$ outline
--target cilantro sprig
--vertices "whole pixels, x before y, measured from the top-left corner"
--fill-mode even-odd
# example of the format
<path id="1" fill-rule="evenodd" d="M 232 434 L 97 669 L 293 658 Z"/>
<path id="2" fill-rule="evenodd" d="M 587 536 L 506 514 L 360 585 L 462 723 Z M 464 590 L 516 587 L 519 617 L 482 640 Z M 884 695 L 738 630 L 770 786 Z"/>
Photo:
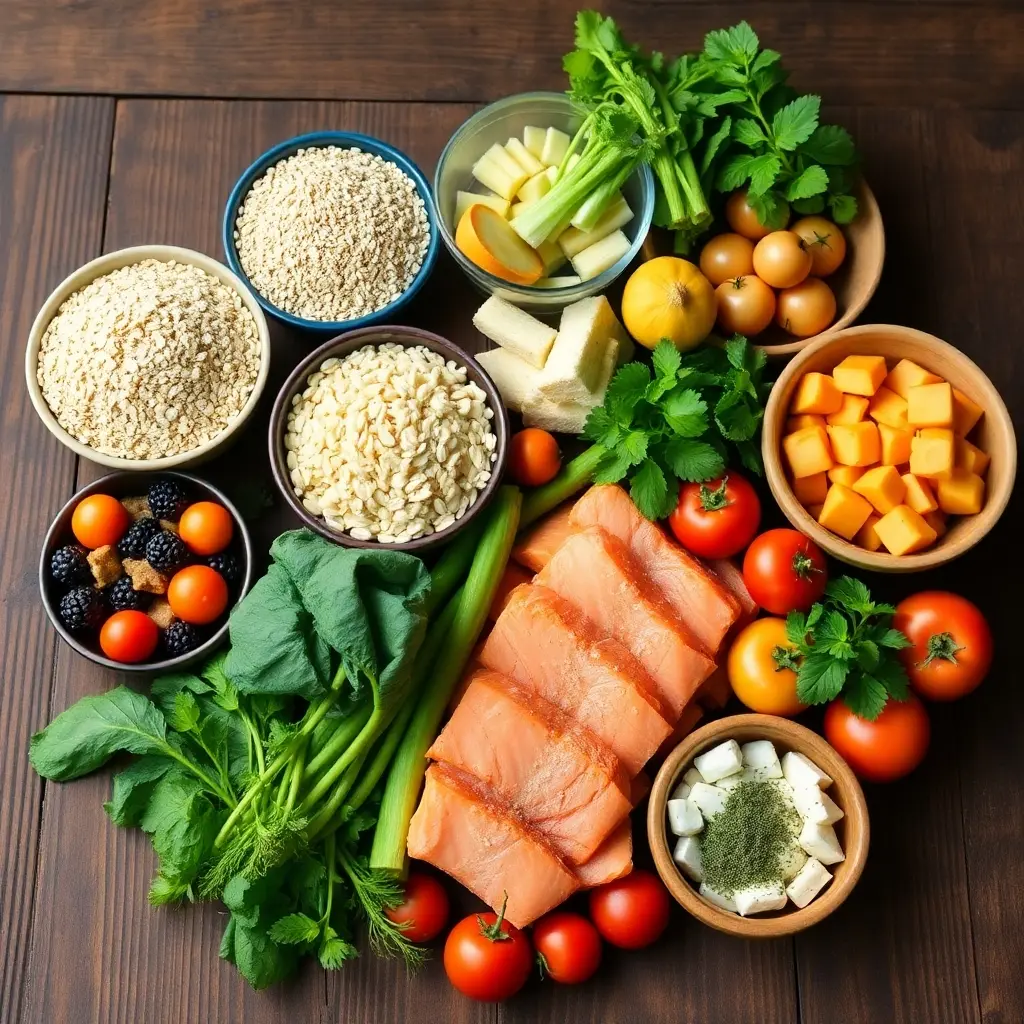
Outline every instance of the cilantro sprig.
<path id="1" fill-rule="evenodd" d="M 758 475 L 762 470 L 758 438 L 770 384 L 764 381 L 766 355 L 737 334 L 721 347 L 707 346 L 684 355 L 665 339 L 655 348 L 651 366 L 638 362 L 627 363 L 615 374 L 607 390 L 603 404 L 590 412 L 582 435 L 604 450 L 593 478 L 598 483 L 616 483 L 628 478 L 631 496 L 639 511 L 650 520 L 666 517 L 676 505 L 679 481 L 702 482 L 719 477 L 732 459 Z"/>
<path id="2" fill-rule="evenodd" d="M 824 704 L 840 696 L 854 713 L 867 720 L 875 720 L 890 698 L 901 701 L 908 697 L 908 677 L 896 652 L 911 645 L 909 639 L 892 625 L 895 606 L 873 601 L 866 584 L 845 575 L 828 583 L 823 601 L 813 604 L 808 613 L 791 612 L 786 621 L 787 639 L 792 646 L 790 657 L 799 660 L 797 672 L 797 695 L 804 704 Z"/>

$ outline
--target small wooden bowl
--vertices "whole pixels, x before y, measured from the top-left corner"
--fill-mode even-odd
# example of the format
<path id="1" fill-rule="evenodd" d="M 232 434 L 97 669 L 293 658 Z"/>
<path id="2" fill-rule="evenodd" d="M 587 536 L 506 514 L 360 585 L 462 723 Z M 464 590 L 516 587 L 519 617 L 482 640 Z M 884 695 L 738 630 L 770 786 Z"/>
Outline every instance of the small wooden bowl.
<path id="1" fill-rule="evenodd" d="M 850 767 L 826 741 L 808 729 L 786 719 L 760 714 L 746 714 L 719 719 L 688 735 L 667 758 L 656 777 L 649 800 L 647 826 L 649 844 L 659 874 L 677 902 L 701 922 L 722 932 L 745 938 L 774 938 L 797 933 L 823 920 L 845 901 L 861 876 L 867 858 L 870 830 L 866 801 L 860 785 Z M 672 859 L 666 819 L 666 804 L 677 781 L 700 753 L 731 738 L 740 743 L 758 739 L 772 740 L 780 755 L 793 750 L 807 756 L 834 780 L 827 792 L 846 815 L 834 826 L 847 859 L 828 868 L 834 878 L 812 902 L 802 909 L 789 905 L 785 909 L 745 918 L 711 904 L 698 894 L 697 888 L 682 875 Z"/>
<path id="2" fill-rule="evenodd" d="M 837 559 L 860 568 L 881 572 L 916 572 L 941 566 L 964 554 L 991 530 L 1009 503 L 1015 481 L 1017 452 L 1013 422 L 995 386 L 980 368 L 960 350 L 932 335 L 899 325 L 862 325 L 820 337 L 787 365 L 773 387 L 766 409 L 762 435 L 762 456 L 771 493 L 792 525 Z M 987 472 L 985 502 L 980 514 L 952 518 L 948 532 L 929 548 L 918 553 L 896 556 L 883 551 L 870 552 L 821 527 L 794 496 L 782 462 L 781 441 L 792 395 L 802 375 L 807 372 L 829 372 L 849 354 L 883 355 L 892 363 L 906 357 L 947 380 L 986 410 L 973 435 L 974 442 L 992 458 Z"/>

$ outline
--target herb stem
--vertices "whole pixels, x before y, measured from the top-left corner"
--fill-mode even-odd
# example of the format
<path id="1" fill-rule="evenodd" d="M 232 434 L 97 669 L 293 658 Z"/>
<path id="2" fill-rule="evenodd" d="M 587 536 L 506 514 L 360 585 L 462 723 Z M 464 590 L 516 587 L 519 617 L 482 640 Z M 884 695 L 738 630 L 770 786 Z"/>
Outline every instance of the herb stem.
<path id="1" fill-rule="evenodd" d="M 164 743 L 161 748 L 164 754 L 177 762 L 189 771 L 213 793 L 219 797 L 227 806 L 232 807 L 236 804 L 235 799 L 223 789 L 221 785 L 212 778 L 191 760 L 183 756 L 169 744 Z"/>

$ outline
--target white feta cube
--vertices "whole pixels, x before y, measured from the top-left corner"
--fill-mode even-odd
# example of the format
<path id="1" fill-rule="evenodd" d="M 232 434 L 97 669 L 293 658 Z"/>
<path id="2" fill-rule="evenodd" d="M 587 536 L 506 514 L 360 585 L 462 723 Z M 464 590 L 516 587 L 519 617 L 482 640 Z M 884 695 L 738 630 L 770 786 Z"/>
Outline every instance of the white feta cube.
<path id="1" fill-rule="evenodd" d="M 773 744 L 768 740 L 754 740 L 741 745 L 741 754 L 744 767 L 752 771 L 758 778 L 782 778 L 783 774 L 781 764 Z"/>
<path id="2" fill-rule="evenodd" d="M 718 787 L 705 783 L 698 783 L 692 787 L 688 800 L 698 808 L 705 821 L 723 811 L 729 795 Z"/>
<path id="3" fill-rule="evenodd" d="M 784 755 L 781 762 L 784 778 L 796 789 L 808 786 L 816 786 L 822 789 L 826 789 L 831 785 L 833 780 L 807 757 L 795 751 L 790 751 Z"/>
<path id="4" fill-rule="evenodd" d="M 670 800 L 684 800 L 689 796 L 692 786 L 684 779 L 679 781 L 672 791 L 670 796 Z"/>
<path id="5" fill-rule="evenodd" d="M 700 782 L 707 782 L 696 767 L 691 767 L 683 774 L 683 781 L 690 785 L 691 787 Z"/>
<path id="6" fill-rule="evenodd" d="M 705 900 L 722 909 L 730 912 L 737 913 L 737 906 L 734 899 L 719 892 L 711 887 L 706 883 L 702 882 L 699 887 L 698 892 Z"/>
<path id="7" fill-rule="evenodd" d="M 805 820 L 820 824 L 831 824 L 844 817 L 844 811 L 824 792 L 816 786 L 798 788 L 794 790 L 794 804 L 798 812 Z"/>
<path id="8" fill-rule="evenodd" d="M 819 860 L 811 857 L 806 862 L 800 871 L 792 880 L 786 888 L 786 893 L 789 898 L 797 907 L 802 908 L 809 904 L 831 879 L 832 875 Z"/>
<path id="9" fill-rule="evenodd" d="M 784 908 L 787 901 L 786 893 L 781 883 L 753 886 L 736 891 L 733 898 L 738 913 L 744 917 L 754 914 L 777 910 Z"/>
<path id="10" fill-rule="evenodd" d="M 822 824 L 806 821 L 798 839 L 800 845 L 811 857 L 815 857 L 824 864 L 829 865 L 843 861 L 845 856 L 834 829 L 831 824 Z"/>
<path id="11" fill-rule="evenodd" d="M 788 849 L 779 856 L 779 868 L 783 881 L 788 882 L 798 874 L 808 860 L 807 855 L 796 842 L 793 842 Z"/>
<path id="12" fill-rule="evenodd" d="M 743 764 L 739 744 L 734 740 L 730 739 L 712 748 L 694 759 L 694 764 L 707 783 L 712 783 L 742 770 Z"/>
<path id="13" fill-rule="evenodd" d="M 697 839 L 691 836 L 687 836 L 679 839 L 676 844 L 673 853 L 673 860 L 685 875 L 695 882 L 699 883 L 703 881 L 702 859 L 700 845 Z"/>
<path id="14" fill-rule="evenodd" d="M 720 788 L 728 792 L 740 785 L 743 782 L 754 781 L 755 777 L 752 772 L 745 769 L 738 772 L 720 779 L 716 781 L 715 785 Z"/>
<path id="15" fill-rule="evenodd" d="M 673 834 L 677 836 L 691 836 L 701 831 L 704 825 L 700 810 L 690 799 L 672 799 L 667 802 L 667 811 L 669 827 Z"/>

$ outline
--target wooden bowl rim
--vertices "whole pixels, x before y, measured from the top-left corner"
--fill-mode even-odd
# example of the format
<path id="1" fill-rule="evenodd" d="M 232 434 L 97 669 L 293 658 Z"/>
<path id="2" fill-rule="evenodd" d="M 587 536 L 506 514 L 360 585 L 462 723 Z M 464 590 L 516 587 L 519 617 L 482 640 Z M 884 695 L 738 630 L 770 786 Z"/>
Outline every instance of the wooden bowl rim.
<path id="1" fill-rule="evenodd" d="M 678 904 L 703 923 L 725 933 L 744 938 L 774 938 L 794 934 L 820 922 L 843 903 L 858 882 L 866 863 L 870 839 L 870 823 L 864 791 L 849 765 L 823 738 L 800 724 L 776 716 L 757 714 L 741 714 L 716 720 L 689 734 L 667 757 L 655 779 L 649 800 L 647 820 L 648 842 L 659 874 Z M 669 794 L 679 777 L 697 754 L 714 744 L 750 732 L 809 757 L 834 779 L 829 792 L 845 812 L 844 871 L 838 871 L 823 892 L 806 907 L 789 910 L 772 917 L 741 917 L 705 901 L 672 861 L 665 815 Z"/>

